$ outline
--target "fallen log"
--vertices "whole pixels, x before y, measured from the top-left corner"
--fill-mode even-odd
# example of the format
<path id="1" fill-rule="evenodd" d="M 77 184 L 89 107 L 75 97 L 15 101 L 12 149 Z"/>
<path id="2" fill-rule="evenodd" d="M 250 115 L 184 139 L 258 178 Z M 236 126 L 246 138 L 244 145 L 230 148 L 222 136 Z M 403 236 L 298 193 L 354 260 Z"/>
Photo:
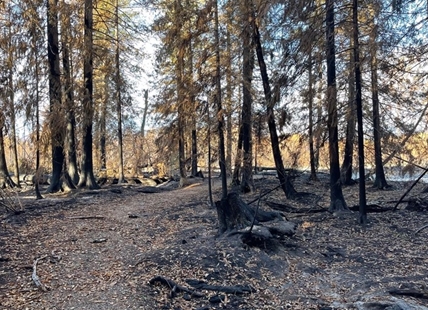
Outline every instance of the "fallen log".
<path id="1" fill-rule="evenodd" d="M 424 299 L 428 299 L 428 291 L 425 291 L 413 289 L 391 289 L 387 292 L 389 292 L 389 294 L 397 296 L 408 296 L 416 298 Z"/>
<path id="2" fill-rule="evenodd" d="M 192 279 L 186 280 L 186 283 L 194 288 L 192 289 L 188 288 L 184 286 L 178 284 L 174 281 L 170 279 L 160 276 L 156 276 L 149 281 L 150 285 L 160 284 L 170 289 L 170 297 L 173 298 L 177 296 L 177 293 L 186 293 L 190 295 L 190 297 L 194 297 L 198 298 L 205 297 L 205 294 L 201 293 L 201 290 L 221 292 L 226 294 L 237 295 L 243 295 L 250 294 L 256 291 L 255 289 L 248 285 L 223 286 L 219 285 L 211 285 L 203 281 Z"/>
<path id="3" fill-rule="evenodd" d="M 179 285 L 171 279 L 165 278 L 161 276 L 157 276 L 153 278 L 149 281 L 149 285 L 154 285 L 158 283 L 167 287 L 171 290 L 170 295 L 171 298 L 176 297 L 177 293 L 187 293 L 191 295 L 193 297 L 198 297 L 196 298 L 204 297 L 205 295 L 201 293 Z"/>
<path id="4" fill-rule="evenodd" d="M 83 220 L 88 219 L 105 219 L 105 217 L 103 216 L 75 216 L 73 217 L 67 217 L 67 219 L 79 219 Z"/>

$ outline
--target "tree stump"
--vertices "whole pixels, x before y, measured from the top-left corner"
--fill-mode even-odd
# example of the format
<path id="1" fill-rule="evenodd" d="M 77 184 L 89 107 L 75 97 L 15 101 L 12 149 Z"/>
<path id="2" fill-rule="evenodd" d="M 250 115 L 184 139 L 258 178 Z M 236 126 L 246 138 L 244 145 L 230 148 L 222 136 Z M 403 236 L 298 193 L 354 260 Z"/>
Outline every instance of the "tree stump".
<path id="1" fill-rule="evenodd" d="M 222 234 L 228 232 L 232 234 L 240 234 L 245 237 L 244 240 L 251 239 L 253 236 L 264 240 L 274 238 L 282 239 L 286 236 L 291 236 L 295 233 L 296 225 L 295 223 L 284 221 L 283 217 L 277 211 L 266 211 L 258 209 L 258 210 L 246 204 L 239 196 L 237 192 L 233 192 L 228 194 L 227 198 L 216 202 L 216 206 L 219 220 L 219 233 Z M 264 225 L 261 224 L 263 221 Z"/>

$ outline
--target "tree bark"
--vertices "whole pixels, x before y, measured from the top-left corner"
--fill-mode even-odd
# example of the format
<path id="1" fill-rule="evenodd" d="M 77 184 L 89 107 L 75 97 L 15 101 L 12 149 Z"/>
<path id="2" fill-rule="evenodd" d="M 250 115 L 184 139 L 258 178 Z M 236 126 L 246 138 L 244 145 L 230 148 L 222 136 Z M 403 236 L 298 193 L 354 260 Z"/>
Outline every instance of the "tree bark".
<path id="1" fill-rule="evenodd" d="M 241 166 L 242 160 L 242 156 L 243 136 L 243 130 L 242 125 L 239 125 L 239 129 L 237 145 L 237 150 L 235 158 L 234 167 L 232 177 L 232 185 L 235 186 L 240 185 Z"/>
<path id="2" fill-rule="evenodd" d="M 353 44 L 352 42 L 350 52 L 350 60 L 349 81 L 348 85 L 349 93 L 348 99 L 347 116 L 346 139 L 343 160 L 341 170 L 341 178 L 344 185 L 352 185 L 356 182 L 352 178 L 352 174 L 353 170 L 352 168 L 353 162 L 354 144 L 355 136 L 356 116 L 355 91 L 355 74 L 354 51 Z"/>
<path id="3" fill-rule="evenodd" d="M 176 27 L 175 31 L 177 32 L 176 45 L 177 55 L 175 71 L 176 69 L 176 75 L 177 109 L 178 118 L 177 122 L 178 132 L 178 150 L 179 164 L 180 182 L 180 186 L 185 186 L 187 182 L 185 147 L 184 127 L 185 125 L 185 113 L 184 78 L 183 74 L 184 68 L 184 57 L 185 51 L 184 44 L 181 32 L 183 26 L 182 17 L 182 9 L 181 0 L 175 0 L 175 19 Z"/>
<path id="4" fill-rule="evenodd" d="M 48 43 L 47 47 L 49 67 L 49 96 L 50 106 L 49 121 L 51 133 L 52 161 L 52 172 L 51 183 L 47 190 L 48 193 L 55 192 L 61 190 L 61 179 L 63 171 L 64 155 L 64 143 L 65 119 L 63 114 L 60 73 L 60 69 L 58 31 L 58 5 L 57 0 L 47 0 L 47 27 Z"/>
<path id="5" fill-rule="evenodd" d="M 8 36 L 9 38 L 7 52 L 7 68 L 8 74 L 7 80 L 8 86 L 7 86 L 9 119 L 10 119 L 10 128 L 11 130 L 10 135 L 12 152 L 14 165 L 13 166 L 13 176 L 14 182 L 17 187 L 20 187 L 19 180 L 19 166 L 17 145 L 16 132 L 15 92 L 14 85 L 14 62 L 15 64 L 14 55 L 15 50 L 12 44 L 13 40 L 12 35 L 12 9 L 9 2 L 8 11 L 8 17 L 9 21 L 8 26 Z"/>
<path id="6" fill-rule="evenodd" d="M 214 31 L 215 41 L 215 54 L 216 58 L 215 63 L 216 72 L 215 77 L 215 100 L 217 111 L 217 118 L 218 124 L 217 124 L 219 144 L 219 164 L 221 173 L 222 193 L 222 203 L 227 197 L 228 190 L 227 187 L 227 179 L 226 162 L 225 153 L 224 130 L 224 112 L 222 106 L 221 82 L 220 57 L 220 50 L 219 27 L 218 0 L 214 0 L 215 27 Z"/>
<path id="7" fill-rule="evenodd" d="M 107 161 L 106 148 L 106 140 L 107 130 L 106 126 L 107 112 L 108 104 L 110 97 L 109 98 L 108 76 L 105 72 L 104 79 L 104 93 L 102 97 L 100 110 L 99 117 L 99 124 L 100 154 L 99 153 L 100 159 L 100 166 L 101 170 L 105 170 Z"/>
<path id="8" fill-rule="evenodd" d="M 9 173 L 7 168 L 5 152 L 3 130 L 5 122 L 4 114 L 1 110 L 0 113 L 0 188 L 12 187 L 16 186 L 15 185 L 12 179 L 10 178 Z"/>
<path id="9" fill-rule="evenodd" d="M 82 162 L 81 169 L 82 169 L 78 186 L 82 188 L 85 187 L 91 189 L 95 189 L 100 188 L 96 182 L 93 171 L 93 162 L 92 141 L 93 143 L 92 130 L 93 126 L 92 124 L 94 112 L 93 101 L 93 22 L 93 0 L 85 0 L 85 12 L 84 35 L 84 83 L 83 110 L 82 128 L 83 132 L 82 145 Z"/>
<path id="10" fill-rule="evenodd" d="M 66 95 L 65 97 L 66 121 L 66 129 L 65 148 L 67 152 L 67 172 L 71 179 L 73 184 L 77 184 L 79 180 L 78 169 L 77 165 L 76 144 L 75 130 L 76 126 L 74 95 L 74 88 L 72 76 L 72 65 L 70 51 L 70 36 L 69 31 L 71 28 L 70 19 L 68 10 L 65 10 L 63 14 L 63 31 L 61 35 L 62 41 L 63 58 L 62 59 L 64 74 L 64 87 Z M 67 3 L 63 2 L 63 6 Z"/>
<path id="11" fill-rule="evenodd" d="M 192 108 L 191 112 L 193 116 L 190 121 L 191 125 L 191 174 L 194 178 L 198 173 L 198 161 L 197 126 L 197 118 L 198 120 L 197 111 L 197 103 L 195 99 L 195 89 L 193 75 L 194 68 L 193 67 L 193 56 L 192 41 L 193 40 L 189 39 L 188 46 L 188 51 L 189 57 L 188 62 L 189 70 L 188 74 L 189 76 L 188 81 L 188 85 L 187 87 L 189 91 L 189 103 Z"/>
<path id="12" fill-rule="evenodd" d="M 308 95 L 307 95 L 309 115 L 309 126 L 308 130 L 309 140 L 310 164 L 310 175 L 309 179 L 314 181 L 318 181 L 317 172 L 317 168 L 315 159 L 314 140 L 314 120 L 313 122 L 314 99 L 315 95 L 313 87 L 314 87 L 313 66 L 313 62 L 312 51 L 309 52 L 308 69 Z"/>
<path id="13" fill-rule="evenodd" d="M 40 166 L 40 119 L 39 110 L 40 90 L 39 86 L 40 80 L 40 73 L 38 52 L 37 43 L 37 36 L 36 25 L 32 25 L 31 31 L 32 41 L 32 52 L 34 57 L 35 63 L 34 69 L 35 89 L 35 113 L 36 123 L 35 127 L 36 139 L 35 145 L 36 151 L 36 156 L 35 189 L 36 199 L 42 199 L 43 197 L 40 192 L 39 183 L 40 173 L 41 175 Z"/>
<path id="14" fill-rule="evenodd" d="M 254 64 L 254 60 L 251 42 L 251 1 L 245 1 L 243 8 L 243 30 L 242 34 L 243 38 L 243 59 L 242 64 L 243 68 L 242 70 L 243 74 L 242 91 L 243 95 L 242 114 L 242 132 L 243 154 L 242 177 L 240 187 L 241 192 L 246 193 L 251 191 L 252 175 L 252 88 L 252 77 Z"/>
<path id="15" fill-rule="evenodd" d="M 327 122 L 329 135 L 329 147 L 330 169 L 330 212 L 345 210 L 348 210 L 345 200 L 343 196 L 340 175 L 338 141 L 338 126 L 337 103 L 336 76 L 335 51 L 334 20 L 334 0 L 326 0 L 326 49 L 327 63 L 327 90 L 328 112 L 328 118 Z"/>
<path id="16" fill-rule="evenodd" d="M 380 122 L 380 117 L 378 83 L 378 76 L 377 69 L 378 71 L 377 60 L 377 47 L 376 43 L 377 33 L 377 26 L 373 24 L 373 28 L 370 34 L 370 59 L 371 81 L 372 102 L 373 108 L 373 127 L 375 166 L 375 180 L 373 186 L 379 189 L 383 189 L 388 187 L 388 184 L 386 180 L 383 163 L 382 162 L 382 153 L 381 140 L 382 136 Z"/>
<path id="17" fill-rule="evenodd" d="M 294 187 L 286 173 L 285 170 L 279 146 L 279 141 L 277 133 L 274 111 L 274 102 L 272 96 L 269 80 L 260 39 L 260 34 L 255 20 L 253 18 L 252 23 L 254 34 L 254 39 L 259 66 L 261 73 L 267 109 L 268 126 L 271 140 L 271 146 L 279 180 L 282 188 L 287 198 L 294 198 L 297 193 Z"/>
<path id="18" fill-rule="evenodd" d="M 359 166 L 359 220 L 360 224 L 365 225 L 367 222 L 367 208 L 366 201 L 365 178 L 365 166 L 364 143 L 363 120 L 362 90 L 362 83 L 360 59 L 359 31 L 358 18 L 358 0 L 353 0 L 353 32 L 354 54 L 355 76 L 355 84 L 357 112 L 358 130 L 358 144 Z"/>
<path id="19" fill-rule="evenodd" d="M 115 73 L 116 99 L 116 109 L 118 121 L 117 126 L 118 150 L 118 184 L 125 182 L 124 172 L 123 149 L 123 143 L 122 120 L 122 108 L 121 89 L 122 87 L 120 69 L 120 51 L 119 28 L 119 4 L 118 0 L 116 0 L 115 9 L 115 30 L 116 34 L 115 41 L 116 45 L 115 54 Z"/>
<path id="20" fill-rule="evenodd" d="M 145 136 L 145 127 L 147 115 L 148 109 L 148 90 L 144 90 L 144 107 L 142 123 L 141 128 L 141 134 L 144 139 Z"/>
<path id="21" fill-rule="evenodd" d="M 232 176 L 232 139 L 233 119 L 232 115 L 233 109 L 232 98 L 233 94 L 232 87 L 232 72 L 231 37 L 231 8 L 229 5 L 227 9 L 226 41 L 226 59 L 227 63 L 225 72 L 226 78 L 226 122 L 226 165 L 228 172 L 228 176 Z"/>

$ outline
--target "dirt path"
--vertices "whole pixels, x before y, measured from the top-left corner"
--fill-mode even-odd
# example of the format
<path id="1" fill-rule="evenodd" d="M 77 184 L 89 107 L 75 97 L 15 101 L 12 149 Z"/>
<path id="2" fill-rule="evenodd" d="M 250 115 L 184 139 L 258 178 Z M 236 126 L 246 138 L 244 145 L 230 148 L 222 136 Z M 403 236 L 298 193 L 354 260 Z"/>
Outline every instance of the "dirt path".
<path id="1" fill-rule="evenodd" d="M 187 188 L 150 194 L 140 192 L 139 186 L 111 187 L 98 191 L 83 192 L 67 197 L 52 196 L 42 201 L 31 200 L 26 205 L 27 212 L 1 221 L 0 244 L 0 309 L 235 309 L 388 309 L 427 309 L 428 299 L 405 296 L 392 296 L 388 291 L 395 288 L 425 292 L 425 286 L 428 281 L 428 259 L 427 254 L 428 228 L 415 235 L 416 229 L 428 223 L 428 213 L 402 210 L 394 213 L 369 213 L 370 225 L 364 229 L 357 225 L 355 214 L 334 216 L 327 212 L 315 213 L 286 213 L 287 218 L 299 224 L 295 237 L 283 241 L 279 249 L 266 244 L 260 248 L 246 248 L 235 238 L 216 238 L 216 210 L 208 205 L 207 184 L 206 183 Z M 204 290 L 204 298 L 194 298 L 184 293 L 170 299 L 171 291 L 162 286 L 148 285 L 149 280 L 158 275 L 169 278 L 188 288 L 187 279 L 198 279 L 214 285 L 248 285 L 255 289 L 255 294 L 240 296 L 221 294 Z M 263 199 L 287 204 L 297 210 L 310 207 L 315 208 L 328 206 L 327 183 L 307 184 L 303 178 L 296 188 L 316 194 L 315 200 L 285 201 L 280 191 L 274 191 Z M 396 186 L 396 190 L 386 192 L 368 191 L 368 202 L 394 201 L 401 195 L 403 187 Z M 42 257 L 37 266 L 37 274 L 48 290 L 36 289 L 31 277 L 33 261 Z M 343 190 L 351 207 L 358 199 L 356 186 Z M 263 191 L 276 186 L 276 180 L 261 180 L 257 184 Z M 248 202 L 258 196 L 257 192 L 243 198 Z"/>
<path id="2" fill-rule="evenodd" d="M 162 245 L 171 233 L 171 223 L 164 221 L 171 216 L 171 210 L 178 209 L 190 203 L 206 204 L 206 183 L 177 191 L 168 191 L 151 194 L 134 193 L 133 189 L 120 189 L 121 195 L 108 190 L 97 193 L 82 193 L 76 200 L 75 204 L 68 202 L 65 207 L 39 207 L 29 216 L 25 225 L 20 225 L 3 223 L 3 232 L 0 244 L 2 246 L 0 284 L 0 309 L 154 309 L 149 301 L 139 294 L 142 285 L 140 277 L 135 274 L 135 267 L 141 258 L 141 254 L 152 251 L 156 246 Z M 46 256 L 37 266 L 37 274 L 49 290 L 43 293 L 36 289 L 31 277 L 33 260 Z M 49 199 L 57 203 L 58 197 L 53 197 L 39 203 L 46 205 Z"/>

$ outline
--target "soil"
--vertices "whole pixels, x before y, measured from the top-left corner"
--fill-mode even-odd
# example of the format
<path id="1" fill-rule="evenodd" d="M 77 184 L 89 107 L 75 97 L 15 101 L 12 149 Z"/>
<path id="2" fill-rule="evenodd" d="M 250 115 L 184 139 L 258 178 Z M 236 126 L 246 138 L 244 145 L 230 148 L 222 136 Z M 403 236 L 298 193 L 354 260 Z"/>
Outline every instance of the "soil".
<path id="1" fill-rule="evenodd" d="M 369 225 L 363 227 L 358 224 L 358 212 L 332 214 L 327 211 L 329 204 L 328 178 L 320 174 L 321 182 L 309 182 L 306 173 L 296 177 L 295 186 L 298 191 L 308 193 L 293 201 L 287 200 L 281 190 L 276 189 L 260 199 L 260 209 L 271 210 L 269 206 L 287 206 L 282 211 L 285 218 L 299 225 L 293 237 L 274 241 L 268 240 L 251 247 L 243 244 L 238 235 L 217 236 L 217 212 L 209 203 L 207 180 L 182 188 L 153 189 L 137 185 L 111 185 L 95 191 L 79 191 L 66 194 L 46 195 L 44 200 L 35 200 L 33 191 L 22 191 L 19 196 L 23 211 L 4 215 L 0 222 L 0 309 L 428 309 L 428 260 L 427 251 L 428 229 L 417 230 L 428 223 L 428 216 L 424 203 L 423 185 L 417 185 L 405 200 L 395 212 L 389 212 L 411 183 L 394 183 L 389 190 L 377 191 L 367 185 L 367 200 L 373 211 L 368 214 Z M 273 176 L 257 176 L 254 192 L 241 196 L 249 203 L 279 184 Z M 197 290 L 202 296 L 192 295 L 191 279 L 222 288 L 235 286 L 250 288 L 241 295 L 203 289 Z M 358 205 L 358 185 L 343 188 L 347 203 L 352 207 Z M 157 275 L 176 282 L 177 286 L 172 288 L 155 281 L 150 283 Z M 220 181 L 214 179 L 214 199 L 218 200 Z M 34 267 L 42 286 L 37 287 L 32 277 Z M 405 206 L 417 204 L 419 209 L 407 210 Z M 181 292 L 178 286 L 188 288 L 189 292 Z"/>

